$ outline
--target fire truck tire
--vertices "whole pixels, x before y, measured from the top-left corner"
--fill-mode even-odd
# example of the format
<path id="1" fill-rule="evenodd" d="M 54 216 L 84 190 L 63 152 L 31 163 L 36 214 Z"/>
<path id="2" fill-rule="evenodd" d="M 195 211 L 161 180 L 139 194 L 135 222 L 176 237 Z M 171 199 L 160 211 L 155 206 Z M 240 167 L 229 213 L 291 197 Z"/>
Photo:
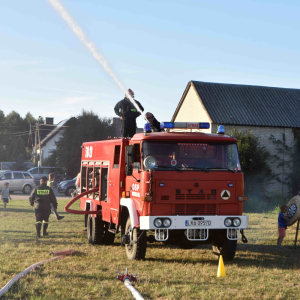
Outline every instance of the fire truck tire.
<path id="1" fill-rule="evenodd" d="M 300 217 L 300 197 L 299 195 L 294 197 L 287 203 L 288 210 L 287 214 L 289 215 L 287 219 L 286 220 L 287 226 L 290 226 L 294 224 Z"/>
<path id="2" fill-rule="evenodd" d="M 114 243 L 115 235 L 114 233 L 108 231 L 108 230 L 110 223 L 106 222 L 104 222 L 105 229 L 104 232 L 104 240 L 103 240 L 105 245 L 112 245 Z"/>
<path id="3" fill-rule="evenodd" d="M 133 232 L 132 229 L 130 217 L 128 217 L 125 228 L 125 234 L 129 234 L 131 236 L 132 233 L 132 240 L 137 242 L 132 243 L 132 241 L 127 245 L 125 245 L 126 253 L 128 259 L 131 260 L 141 260 L 145 258 L 147 245 L 147 235 L 142 231 L 138 228 L 133 228 Z M 142 232 L 144 234 L 141 236 Z"/>
<path id="4" fill-rule="evenodd" d="M 101 217 L 93 217 L 92 215 L 88 215 L 87 226 L 87 232 L 89 244 L 95 245 L 99 245 L 104 244 L 104 238 L 103 240 L 104 234 L 104 225 L 102 220 Z"/>
<path id="5" fill-rule="evenodd" d="M 224 261 L 231 261 L 234 259 L 236 251 L 237 245 L 237 240 L 229 240 L 226 238 L 225 238 L 221 247 L 214 245 L 213 246 L 213 252 L 218 258 L 221 254 L 222 256 Z"/>

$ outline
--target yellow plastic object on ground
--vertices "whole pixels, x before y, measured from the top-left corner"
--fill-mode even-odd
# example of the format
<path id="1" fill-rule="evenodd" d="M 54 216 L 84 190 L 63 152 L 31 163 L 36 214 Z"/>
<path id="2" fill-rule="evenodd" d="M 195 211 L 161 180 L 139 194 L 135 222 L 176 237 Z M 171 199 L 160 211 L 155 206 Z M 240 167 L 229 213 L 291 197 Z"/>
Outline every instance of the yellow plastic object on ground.
<path id="1" fill-rule="evenodd" d="M 226 274 L 224 264 L 222 255 L 220 255 L 219 259 L 219 263 L 218 268 L 217 277 L 226 277 Z"/>

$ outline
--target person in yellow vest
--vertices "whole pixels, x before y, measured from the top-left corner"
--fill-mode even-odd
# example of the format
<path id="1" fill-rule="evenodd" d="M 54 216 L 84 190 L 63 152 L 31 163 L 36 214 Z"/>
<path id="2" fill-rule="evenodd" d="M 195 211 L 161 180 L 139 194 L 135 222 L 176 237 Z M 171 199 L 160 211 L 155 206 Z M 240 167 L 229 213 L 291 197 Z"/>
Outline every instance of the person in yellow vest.
<path id="1" fill-rule="evenodd" d="M 48 226 L 50 213 L 51 213 L 51 203 L 55 211 L 57 210 L 57 201 L 52 188 L 47 186 L 47 177 L 45 176 L 40 179 L 40 185 L 34 188 L 31 195 L 30 194 L 29 200 L 31 207 L 35 206 L 36 226 L 36 230 L 37 234 L 36 237 L 37 239 L 41 237 L 41 229 L 43 224 L 43 236 L 49 235 L 46 231 Z"/>
<path id="2" fill-rule="evenodd" d="M 55 179 L 55 175 L 52 173 L 50 173 L 49 176 L 49 178 L 47 182 L 47 186 L 51 187 L 52 188 L 53 188 Z"/>

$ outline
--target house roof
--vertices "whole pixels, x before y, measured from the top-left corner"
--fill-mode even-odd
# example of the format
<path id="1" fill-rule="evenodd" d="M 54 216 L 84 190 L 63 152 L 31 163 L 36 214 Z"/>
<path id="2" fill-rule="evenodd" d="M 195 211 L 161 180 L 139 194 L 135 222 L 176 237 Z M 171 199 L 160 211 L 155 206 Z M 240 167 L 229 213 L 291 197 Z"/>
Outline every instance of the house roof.
<path id="1" fill-rule="evenodd" d="M 41 146 L 45 145 L 48 141 L 64 129 L 61 127 L 64 126 L 69 119 L 65 119 L 67 120 L 64 120 L 60 122 L 54 127 L 52 126 L 53 129 L 41 140 Z"/>
<path id="2" fill-rule="evenodd" d="M 188 92 L 191 86 L 194 86 L 204 107 L 212 121 L 212 123 L 221 124 L 278 127 L 285 127 L 300 128 L 300 119 L 299 115 L 300 109 L 300 89 L 270 87 L 230 84 L 211 83 L 195 81 L 190 81 L 187 86 L 185 91 L 177 107 L 172 119 L 175 119 Z"/>

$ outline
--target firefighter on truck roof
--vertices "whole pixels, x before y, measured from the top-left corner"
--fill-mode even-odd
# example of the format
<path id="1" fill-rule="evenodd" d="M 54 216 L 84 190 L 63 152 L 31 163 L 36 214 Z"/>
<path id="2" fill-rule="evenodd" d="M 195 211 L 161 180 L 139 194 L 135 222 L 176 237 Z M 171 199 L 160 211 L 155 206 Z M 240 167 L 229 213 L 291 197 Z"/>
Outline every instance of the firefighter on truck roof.
<path id="1" fill-rule="evenodd" d="M 129 99 L 128 99 L 125 94 L 125 98 L 117 103 L 114 109 L 115 113 L 120 117 L 122 121 L 121 136 L 124 137 L 132 137 L 136 132 L 136 118 L 140 116 L 141 114 Z M 136 103 L 143 112 L 145 110 L 144 109 L 142 105 L 136 100 L 135 101 Z M 130 89 L 128 89 L 128 92 L 133 99 L 134 97 L 134 92 Z"/>
<path id="2" fill-rule="evenodd" d="M 33 207 L 35 204 L 36 228 L 37 233 L 36 238 L 40 238 L 40 234 L 43 223 L 43 236 L 49 235 L 46 231 L 48 226 L 49 218 L 51 211 L 51 203 L 56 211 L 57 209 L 57 201 L 52 188 L 47 186 L 47 178 L 45 176 L 41 178 L 39 186 L 35 187 L 32 193 L 29 198 L 30 205 Z"/>

